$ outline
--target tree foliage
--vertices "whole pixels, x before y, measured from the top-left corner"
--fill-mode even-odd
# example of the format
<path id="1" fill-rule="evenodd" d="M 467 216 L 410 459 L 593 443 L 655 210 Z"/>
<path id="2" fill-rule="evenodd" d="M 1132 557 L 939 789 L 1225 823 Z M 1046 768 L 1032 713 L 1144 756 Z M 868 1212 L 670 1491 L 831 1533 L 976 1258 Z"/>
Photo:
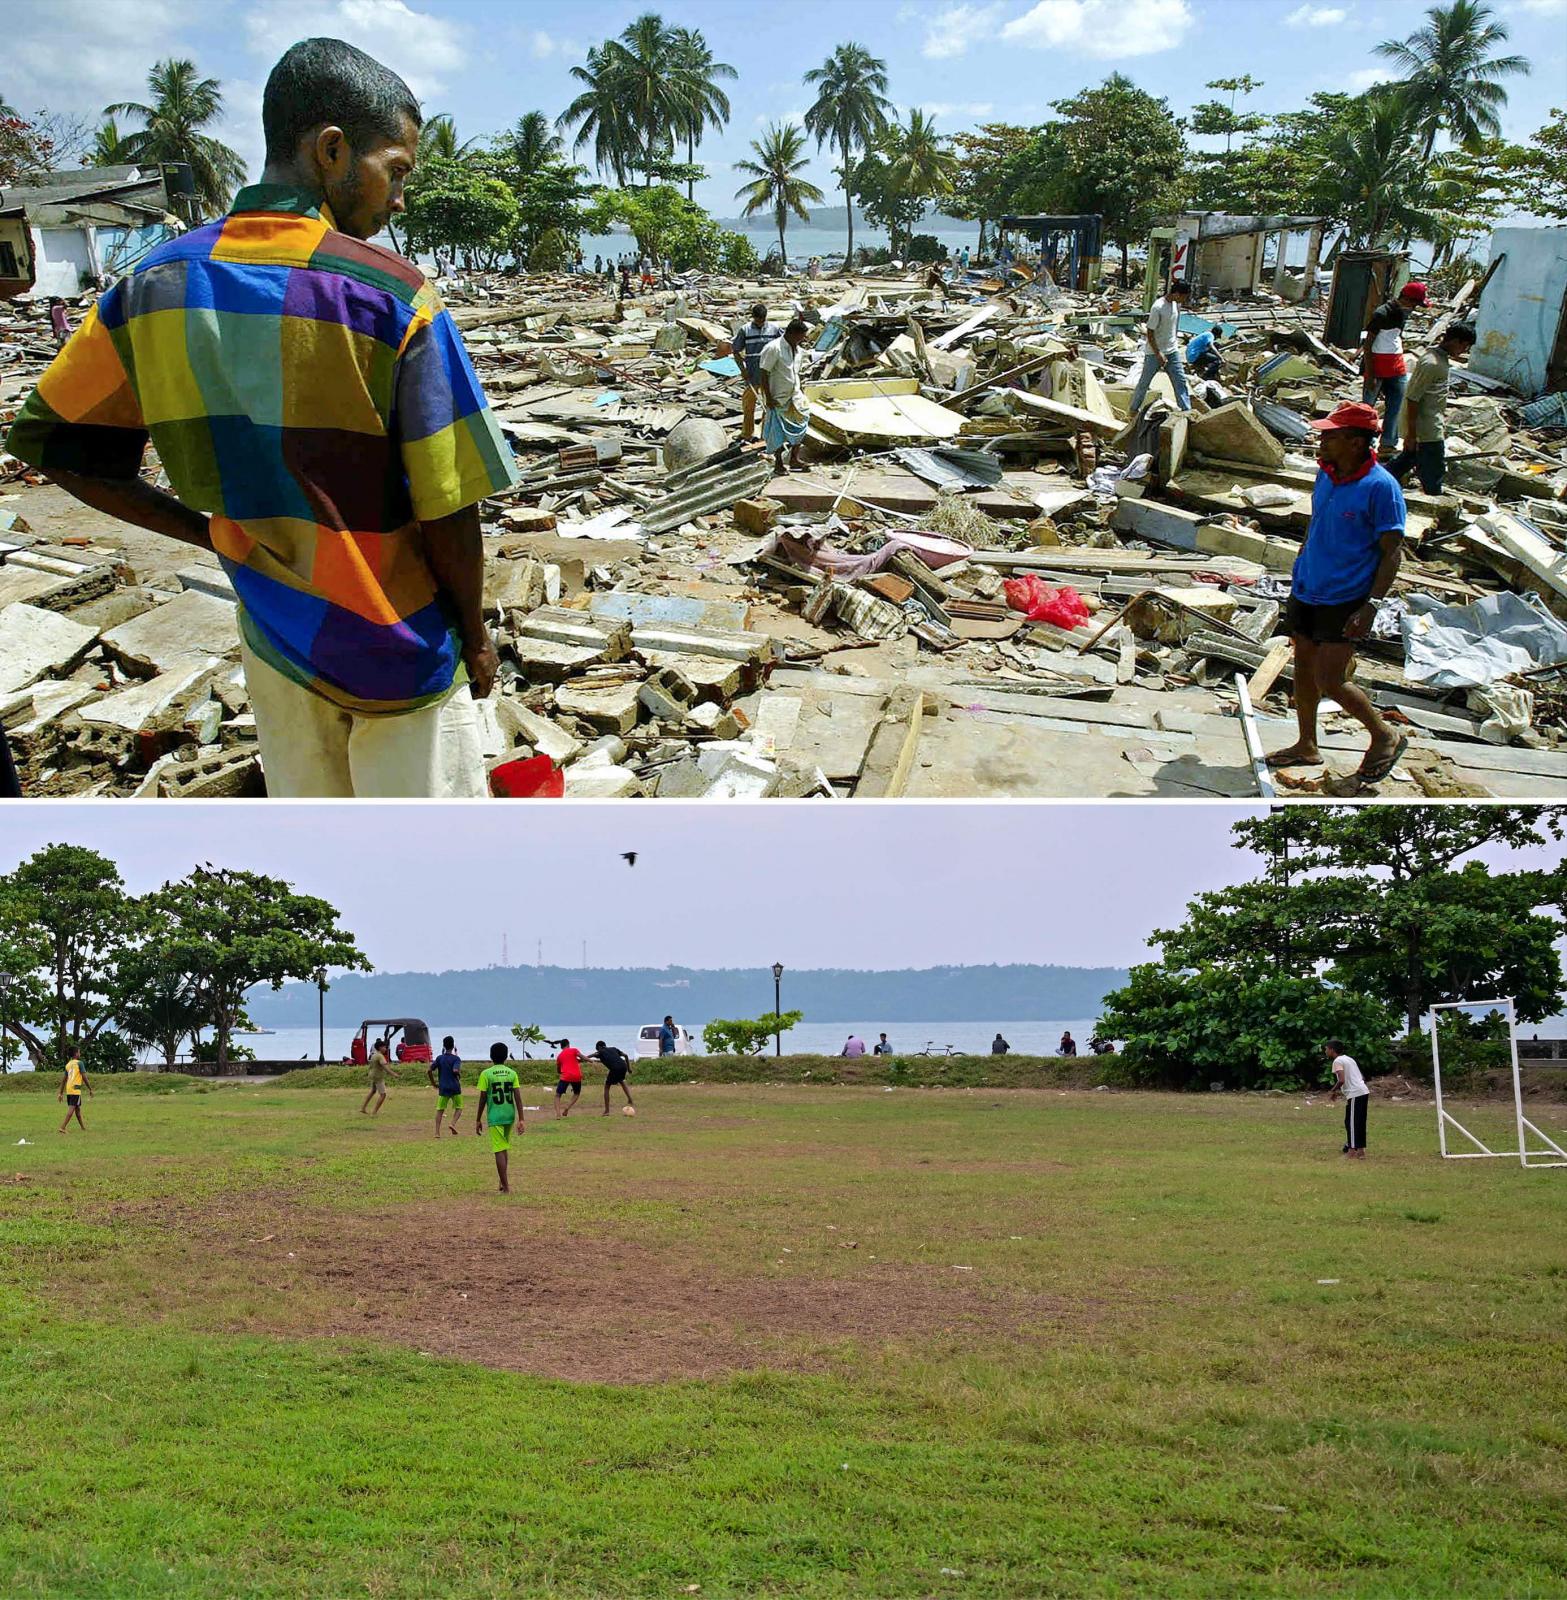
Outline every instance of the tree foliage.
<path id="1" fill-rule="evenodd" d="M 277 990 L 286 979 L 312 980 L 327 967 L 368 970 L 370 965 L 349 933 L 338 925 L 338 912 L 325 900 L 295 892 L 287 882 L 244 870 L 202 867 L 148 897 L 150 906 L 163 921 L 159 939 L 160 958 L 170 972 L 188 975 L 191 989 L 216 1032 L 217 1058 L 221 1067 L 228 1059 L 230 1034 L 240 1020 L 246 991 L 263 982 Z"/>
<path id="2" fill-rule="evenodd" d="M 782 1013 L 767 1013 L 753 1020 L 715 1020 L 704 1025 L 703 1040 L 707 1053 L 718 1055 L 757 1055 L 777 1036 L 792 1029 L 803 1019 L 803 1012 L 796 1010 Z"/>
<path id="3" fill-rule="evenodd" d="M 805 137 L 799 126 L 792 123 L 769 125 L 762 138 L 750 144 L 756 160 L 736 162 L 734 169 L 750 176 L 752 181 L 736 191 L 735 199 L 744 200 L 743 216 L 771 209 L 777 229 L 781 259 L 787 264 L 785 235 L 788 218 L 791 213 L 807 224 L 811 219 L 807 206 L 824 201 L 822 190 L 801 175 L 807 161 L 804 153 Z"/>
<path id="4" fill-rule="evenodd" d="M 157 62 L 147 74 L 148 102 L 119 102 L 105 108 L 105 117 L 131 116 L 140 119 L 143 127 L 124 133 L 119 145 L 122 161 L 138 164 L 184 163 L 190 167 L 195 190 L 193 197 L 179 197 L 175 203 L 190 223 L 225 212 L 238 185 L 244 181 L 247 168 L 237 153 L 203 130 L 222 118 L 223 99 L 219 80 L 199 77 L 194 61 L 170 58 Z"/>
<path id="5" fill-rule="evenodd" d="M 504 180 L 490 172 L 481 159 L 472 155 L 450 159 L 438 158 L 416 168 L 405 189 L 404 233 L 410 253 L 428 249 L 439 259 L 443 254 L 459 256 L 468 267 L 492 268 L 511 248 L 521 215 L 517 198 Z"/>
<path id="6" fill-rule="evenodd" d="M 803 82 L 816 91 L 816 97 L 804 116 L 805 131 L 815 138 L 819 150 L 826 144 L 836 149 L 840 159 L 839 173 L 845 198 L 847 230 L 846 263 L 853 259 L 853 198 L 855 191 L 855 154 L 870 147 L 882 133 L 892 107 L 886 96 L 888 85 L 886 63 L 855 42 L 840 44 L 820 67 L 806 71 Z"/>

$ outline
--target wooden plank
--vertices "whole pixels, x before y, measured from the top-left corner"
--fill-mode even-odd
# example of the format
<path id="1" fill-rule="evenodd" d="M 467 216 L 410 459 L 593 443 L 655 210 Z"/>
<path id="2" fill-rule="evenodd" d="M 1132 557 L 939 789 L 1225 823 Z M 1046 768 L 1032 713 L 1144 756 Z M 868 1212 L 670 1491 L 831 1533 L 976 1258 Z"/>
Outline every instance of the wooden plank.
<path id="1" fill-rule="evenodd" d="M 904 793 L 917 751 L 925 705 L 923 692 L 900 687 L 891 697 L 872 737 L 855 791 L 855 798 L 883 799 L 899 797 Z"/>
<path id="2" fill-rule="evenodd" d="M 1261 699 L 1270 691 L 1285 668 L 1291 661 L 1293 650 L 1292 641 L 1288 638 L 1279 638 L 1270 645 L 1262 661 L 1252 674 L 1247 684 L 1248 694 L 1254 699 Z"/>

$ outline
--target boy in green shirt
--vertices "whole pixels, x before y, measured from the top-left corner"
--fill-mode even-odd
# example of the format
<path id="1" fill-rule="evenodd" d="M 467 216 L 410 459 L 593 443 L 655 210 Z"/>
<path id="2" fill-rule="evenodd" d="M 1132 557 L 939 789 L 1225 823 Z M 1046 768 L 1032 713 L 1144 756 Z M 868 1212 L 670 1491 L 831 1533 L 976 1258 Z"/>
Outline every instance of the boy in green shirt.
<path id="1" fill-rule="evenodd" d="M 90 1095 L 96 1095 L 80 1064 L 79 1056 L 73 1054 L 66 1064 L 56 1102 L 63 1098 L 67 1103 L 68 1109 L 59 1131 L 63 1133 L 74 1118 L 84 1132 L 85 1126 L 81 1116 L 81 1093 L 84 1085 Z"/>
<path id="2" fill-rule="evenodd" d="M 482 1117 L 476 1112 L 475 1135 L 479 1134 L 487 1122 L 499 1180 L 499 1193 L 509 1193 L 508 1166 L 513 1128 L 525 1132 L 516 1071 L 507 1064 L 509 1049 L 504 1043 L 494 1043 L 490 1049 L 491 1064 L 480 1073 L 477 1086 Z"/>

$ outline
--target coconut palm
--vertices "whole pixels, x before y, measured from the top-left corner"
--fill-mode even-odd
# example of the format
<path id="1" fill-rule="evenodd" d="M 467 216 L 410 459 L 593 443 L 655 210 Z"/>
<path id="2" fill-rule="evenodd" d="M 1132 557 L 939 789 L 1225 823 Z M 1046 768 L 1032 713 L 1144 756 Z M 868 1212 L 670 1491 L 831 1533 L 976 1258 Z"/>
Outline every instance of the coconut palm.
<path id="1" fill-rule="evenodd" d="M 1354 103 L 1324 146 L 1324 169 L 1333 173 L 1333 187 L 1342 217 L 1356 245 L 1383 245 L 1395 238 L 1431 238 L 1440 225 L 1437 214 L 1439 199 L 1426 164 L 1417 151 L 1418 122 L 1416 109 L 1398 95 L 1370 93 Z"/>
<path id="2" fill-rule="evenodd" d="M 745 200 L 743 215 L 749 216 L 771 207 L 777 228 L 782 262 L 787 269 L 785 230 L 790 211 L 803 222 L 811 220 L 806 205 L 823 203 L 825 197 L 819 188 L 799 175 L 808 163 L 803 130 L 793 123 L 769 126 L 761 139 L 750 142 L 757 159 L 734 163 L 735 170 L 749 174 L 755 180 L 736 191 L 735 198 Z"/>
<path id="3" fill-rule="evenodd" d="M 700 30 L 677 28 L 672 31 L 673 73 L 681 104 L 676 119 L 676 130 L 687 140 L 687 165 L 694 165 L 696 148 L 708 126 L 718 131 L 728 123 L 731 110 L 729 99 L 718 86 L 717 79 L 737 79 L 737 72 L 731 65 L 714 60 L 711 50 Z M 694 200 L 694 178 L 688 177 L 688 200 Z"/>
<path id="4" fill-rule="evenodd" d="M 644 186 L 651 186 L 654 164 L 672 151 L 674 133 L 686 106 L 685 92 L 676 75 L 675 33 L 657 13 L 647 12 L 634 19 L 616 40 L 604 47 L 610 54 L 613 78 L 626 104 L 628 119 L 636 131 L 638 147 L 637 164 L 644 171 Z"/>
<path id="5" fill-rule="evenodd" d="M 848 248 L 845 271 L 853 256 L 853 158 L 856 151 L 868 147 L 884 129 L 891 106 L 885 95 L 887 84 L 886 64 L 854 42 L 839 45 L 823 65 L 806 72 L 803 83 L 818 90 L 815 101 L 805 114 L 805 130 L 815 138 L 819 150 L 824 144 L 835 145 L 839 153 L 847 216 Z"/>
<path id="6" fill-rule="evenodd" d="M 106 167 L 124 164 L 124 137 L 113 117 L 106 117 L 101 125 L 95 130 L 92 145 L 87 155 L 86 164 L 92 167 Z"/>
<path id="7" fill-rule="evenodd" d="M 912 198 L 937 199 L 953 193 L 958 170 L 957 157 L 936 132 L 933 118 L 917 108 L 911 110 L 907 127 L 893 126 L 887 145 L 892 179 L 897 188 Z"/>
<path id="8" fill-rule="evenodd" d="M 421 126 L 417 148 L 417 164 L 424 164 L 437 160 L 455 160 L 467 152 L 476 142 L 475 138 L 459 142 L 453 115 L 442 113 L 431 117 Z"/>
<path id="9" fill-rule="evenodd" d="M 122 162 L 144 165 L 182 163 L 189 166 L 196 191 L 193 197 L 176 197 L 192 222 L 226 210 L 234 190 L 246 177 L 245 163 L 236 152 L 201 130 L 222 116 L 223 103 L 219 80 L 199 77 L 192 60 L 170 58 L 157 62 L 147 75 L 150 103 L 122 102 L 105 107 L 104 117 L 135 116 L 144 126 L 124 135 L 119 145 Z"/>
<path id="10" fill-rule="evenodd" d="M 561 161 L 565 150 L 562 139 L 554 133 L 547 115 L 540 110 L 530 110 L 519 119 L 512 129 L 500 136 L 496 142 L 526 175 Z"/>
<path id="11" fill-rule="evenodd" d="M 1434 6 L 1425 13 L 1429 21 L 1402 41 L 1390 40 L 1377 45 L 1375 53 L 1399 67 L 1404 75 L 1399 89 L 1414 110 L 1417 129 L 1424 134 L 1423 160 L 1430 160 L 1438 131 L 1444 128 L 1458 143 L 1473 149 L 1483 138 L 1500 136 L 1499 111 L 1507 104 L 1507 93 L 1499 79 L 1530 73 L 1530 61 L 1519 55 L 1495 56 L 1489 52 L 1509 38 L 1508 29 L 1483 0 L 1456 0 L 1449 6 Z"/>
<path id="12" fill-rule="evenodd" d="M 571 76 L 586 86 L 556 121 L 558 129 L 576 128 L 575 151 L 592 141 L 596 169 L 613 174 L 617 187 L 625 187 L 627 172 L 634 160 L 637 135 L 623 94 L 624 86 L 613 43 L 589 48 L 584 65 L 571 68 Z"/>

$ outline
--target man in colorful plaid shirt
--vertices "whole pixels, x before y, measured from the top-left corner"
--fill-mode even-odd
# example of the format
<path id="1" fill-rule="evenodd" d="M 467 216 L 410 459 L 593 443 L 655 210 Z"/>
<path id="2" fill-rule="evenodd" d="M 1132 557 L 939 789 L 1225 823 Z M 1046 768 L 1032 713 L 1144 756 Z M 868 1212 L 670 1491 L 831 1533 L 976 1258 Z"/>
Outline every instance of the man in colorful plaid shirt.
<path id="1" fill-rule="evenodd" d="M 368 241 L 403 207 L 402 188 L 415 163 L 421 113 L 404 81 L 364 53 L 336 39 L 296 43 L 271 71 L 262 101 L 267 163 L 260 183 L 239 192 L 230 215 L 166 243 L 105 294 L 44 375 L 13 426 L 6 447 L 85 503 L 125 521 L 217 552 L 238 596 L 242 656 L 270 795 L 290 797 L 424 797 L 484 793 L 473 699 L 489 694 L 498 662 L 482 616 L 483 559 L 477 503 L 516 480 L 515 468 L 450 316 L 417 265 Z M 138 476 L 149 436 L 175 492 L 169 496 Z"/>

